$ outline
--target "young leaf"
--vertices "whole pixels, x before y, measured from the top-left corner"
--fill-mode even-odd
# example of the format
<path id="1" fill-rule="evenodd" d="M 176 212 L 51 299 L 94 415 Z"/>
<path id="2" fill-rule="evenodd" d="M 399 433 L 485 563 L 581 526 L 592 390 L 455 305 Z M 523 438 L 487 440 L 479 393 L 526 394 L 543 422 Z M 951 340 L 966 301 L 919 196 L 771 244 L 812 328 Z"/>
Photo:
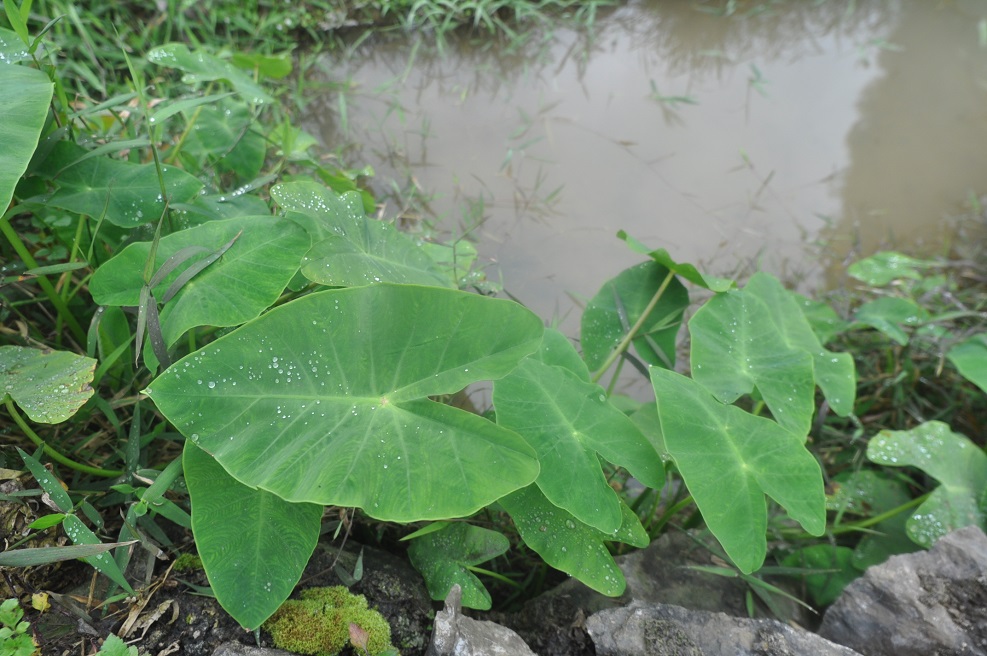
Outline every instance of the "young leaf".
<path id="1" fill-rule="evenodd" d="M 743 394 L 750 393 L 757 388 L 778 423 L 805 441 L 814 411 L 814 393 L 813 356 L 806 350 L 790 343 L 773 310 L 755 288 L 717 294 L 697 311 L 690 321 L 692 375 L 695 381 L 707 388 L 722 403 L 732 403 Z M 756 285 L 755 279 L 766 274 L 756 274 L 747 285 Z M 793 310 L 801 318 L 798 307 Z"/>
<path id="2" fill-rule="evenodd" d="M 641 548 L 648 546 L 648 535 L 633 512 L 621 502 L 622 523 L 616 533 L 604 533 L 580 521 L 569 513 L 551 503 L 534 484 L 503 497 L 499 502 L 512 518 L 525 544 L 541 556 L 546 563 L 577 578 L 591 588 L 607 596 L 617 596 L 623 593 L 627 583 L 605 545 L 605 541 L 617 541 Z"/>
<path id="3" fill-rule="evenodd" d="M 64 351 L 52 351 L 11 345 L 0 347 L 0 391 L 5 399 L 8 395 L 34 422 L 54 424 L 66 421 L 93 395 L 92 382 L 97 360 Z"/>
<path id="4" fill-rule="evenodd" d="M 185 44 L 171 43 L 154 48 L 147 53 L 147 60 L 157 65 L 175 68 L 184 71 L 183 81 L 188 84 L 220 80 L 226 80 L 248 103 L 255 104 L 271 103 L 275 100 L 269 95 L 245 73 L 228 61 L 220 59 L 201 49 L 197 49 L 193 54 Z"/>
<path id="5" fill-rule="evenodd" d="M 906 530 L 913 541 L 926 548 L 931 547 L 939 538 L 953 530 L 971 525 L 986 528 L 984 508 L 979 503 L 987 486 L 987 455 L 965 436 L 951 431 L 948 425 L 937 421 L 929 421 L 906 431 L 882 431 L 868 443 L 867 456 L 873 462 L 887 466 L 915 466 L 941 483 L 908 520 Z"/>
<path id="6" fill-rule="evenodd" d="M 384 284 L 319 292 L 282 305 L 169 367 L 146 391 L 164 415 L 190 439 L 213 456 L 239 481 L 271 492 L 289 501 L 361 507 L 374 518 L 404 522 L 466 516 L 509 492 L 533 481 L 539 469 L 532 449 L 516 434 L 473 414 L 428 400 L 427 396 L 453 393 L 476 381 L 501 378 L 539 345 L 543 331 L 540 319 L 516 303 L 437 288 Z"/>
<path id="7" fill-rule="evenodd" d="M 37 146 L 41 131 L 45 123 L 49 103 L 53 93 L 53 85 L 49 78 L 41 71 L 23 66 L 0 64 L 0 87 L 4 90 L 0 97 L 0 116 L 4 117 L 0 124 L 0 142 L 3 146 L 0 150 L 0 214 L 9 206 L 16 185 L 26 169 Z M 6 61 L 1 55 L 0 61 Z"/>
<path id="8" fill-rule="evenodd" d="M 861 305 L 854 315 L 854 325 L 863 325 L 873 327 L 899 344 L 906 345 L 909 340 L 908 333 L 900 326 L 907 325 L 916 325 L 929 318 L 929 312 L 910 299 L 892 297 L 882 297 Z"/>
<path id="9" fill-rule="evenodd" d="M 739 408 L 719 402 L 702 385 L 682 375 L 653 367 L 651 373 L 665 445 L 675 462 L 707 525 L 742 572 L 749 573 L 760 567 L 766 554 L 767 513 L 765 495 L 775 500 L 812 535 L 821 535 L 825 528 L 825 497 L 820 467 L 813 455 L 804 448 L 802 438 L 770 420 L 752 415 Z"/>
<path id="10" fill-rule="evenodd" d="M 234 239 L 235 243 L 218 259 L 185 284 L 164 307 L 160 316 L 165 343 L 170 346 L 190 328 L 203 325 L 222 326 L 238 325 L 256 317 L 276 301 L 296 271 L 301 257 L 309 245 L 309 238 L 301 228 L 292 222 L 268 216 L 259 216 L 210 222 L 163 237 L 157 247 L 155 268 L 161 267 L 173 256 L 188 248 L 200 246 L 214 252 Z M 143 282 L 142 271 L 150 249 L 149 241 L 129 245 L 98 269 L 90 281 L 90 292 L 99 305 L 122 306 L 138 305 Z M 186 268 L 207 255 L 201 254 L 174 270 L 160 281 L 155 289 L 155 297 L 160 299 Z"/>
<path id="11" fill-rule="evenodd" d="M 617 531 L 623 522 L 620 499 L 608 484 L 601 468 L 599 456 L 625 468 L 647 486 L 661 488 L 664 483 L 664 468 L 659 454 L 629 418 L 609 403 L 602 388 L 595 384 L 583 381 L 567 370 L 528 357 L 510 374 L 494 384 L 493 398 L 499 424 L 520 434 L 537 452 L 541 470 L 536 482 L 543 494 L 555 505 L 566 510 L 581 521 L 607 534 Z"/>
<path id="12" fill-rule="evenodd" d="M 192 526 L 197 548 L 212 589 L 220 603 L 240 624 L 254 630 L 273 614 L 288 597 L 298 582 L 317 544 L 321 523 L 322 507 L 316 504 L 287 502 L 271 493 L 247 487 L 232 477 L 208 453 L 186 441 L 183 458 L 185 477 L 192 505 Z"/>
<path id="13" fill-rule="evenodd" d="M 881 252 L 851 264 L 848 269 L 849 275 L 863 282 L 870 287 L 878 287 L 886 285 L 897 279 L 906 278 L 914 280 L 921 280 L 923 276 L 922 271 L 935 265 L 931 262 L 926 260 L 920 260 L 895 252 Z"/>
<path id="14" fill-rule="evenodd" d="M 635 252 L 649 256 L 656 262 L 674 273 L 678 276 L 700 287 L 716 292 L 724 292 L 737 286 L 733 280 L 700 274 L 693 264 L 676 262 L 665 249 L 651 249 L 621 229 L 616 236 L 625 241 L 630 248 Z"/>
<path id="15" fill-rule="evenodd" d="M 416 243 L 389 223 L 370 219 L 364 215 L 357 194 L 350 192 L 341 197 L 313 182 L 293 182 L 278 184 L 271 193 L 281 207 L 291 211 L 290 217 L 299 219 L 298 215 L 305 217 L 304 223 L 312 234 L 314 244 L 304 259 L 301 270 L 306 277 L 317 283 L 334 286 L 354 286 L 385 282 L 451 287 L 452 283 Z"/>
<path id="16" fill-rule="evenodd" d="M 491 606 L 491 597 L 479 579 L 470 571 L 470 567 L 486 562 L 506 552 L 510 545 L 508 539 L 498 532 L 464 523 L 453 523 L 440 530 L 420 537 L 411 542 L 408 554 L 412 564 L 422 575 L 426 582 L 431 597 L 436 600 L 444 600 L 454 584 L 459 584 L 462 590 L 462 602 L 464 606 L 487 611 Z"/>
<path id="17" fill-rule="evenodd" d="M 598 370 L 629 333 L 632 327 L 644 316 L 644 322 L 631 342 L 638 357 L 648 364 L 669 368 L 674 365 L 676 336 L 682 321 L 682 314 L 689 303 L 688 294 L 683 285 L 664 267 L 654 262 L 647 262 L 624 270 L 616 277 L 606 282 L 589 303 L 581 319 L 581 341 L 584 358 L 590 370 Z M 665 286 L 656 304 L 652 305 L 653 298 Z"/>
<path id="18" fill-rule="evenodd" d="M 947 358 L 967 380 L 971 381 L 987 394 L 987 333 L 979 333 L 953 346 L 947 353 Z"/>

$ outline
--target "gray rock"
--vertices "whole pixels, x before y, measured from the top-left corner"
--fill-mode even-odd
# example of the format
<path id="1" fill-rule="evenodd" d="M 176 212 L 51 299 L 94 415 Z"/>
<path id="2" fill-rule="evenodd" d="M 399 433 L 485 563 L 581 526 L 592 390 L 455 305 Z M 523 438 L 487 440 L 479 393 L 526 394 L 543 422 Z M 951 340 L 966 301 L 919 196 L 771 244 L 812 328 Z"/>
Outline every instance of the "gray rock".
<path id="1" fill-rule="evenodd" d="M 850 584 L 826 613 L 820 629 L 821 635 L 871 656 L 987 655 L 987 537 L 978 527 L 966 527 L 941 538 L 930 551 L 891 557 L 885 564 L 868 569 L 864 576 Z"/>
<path id="2" fill-rule="evenodd" d="M 493 622 L 476 620 L 461 614 L 461 588 L 455 584 L 446 599 L 444 610 L 436 614 L 432 639 L 425 656 L 535 656 L 524 641 L 514 632 Z"/>
<path id="3" fill-rule="evenodd" d="M 256 647 L 246 645 L 236 642 L 228 642 L 218 646 L 212 654 L 212 656 L 295 656 L 290 652 L 284 651 L 279 649 Z"/>
<path id="4" fill-rule="evenodd" d="M 634 602 L 630 606 L 602 611 L 591 616 L 586 623 L 586 627 L 595 644 L 598 656 L 860 656 L 854 650 L 832 643 L 814 634 L 773 620 L 736 618 L 717 612 L 688 610 L 680 606 Z"/>

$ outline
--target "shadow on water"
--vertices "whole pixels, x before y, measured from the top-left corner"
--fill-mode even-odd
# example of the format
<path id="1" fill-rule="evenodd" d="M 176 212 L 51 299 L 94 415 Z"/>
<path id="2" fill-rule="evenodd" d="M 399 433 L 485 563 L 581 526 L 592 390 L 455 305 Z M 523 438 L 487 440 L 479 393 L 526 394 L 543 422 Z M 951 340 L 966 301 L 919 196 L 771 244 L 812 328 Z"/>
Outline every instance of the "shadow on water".
<path id="1" fill-rule="evenodd" d="M 987 7 L 980 2 L 930 3 L 923 1 L 737 3 L 734 16 L 719 16 L 703 10 L 710 3 L 654 1 L 630 3 L 600 17 L 591 35 L 563 29 L 512 43 L 480 39 L 451 40 L 441 53 L 423 37 L 372 37 L 354 47 L 347 59 L 322 61 L 321 75 L 334 82 L 348 82 L 347 91 L 315 103 L 305 125 L 331 145 L 352 144 L 345 159 L 377 167 L 379 192 L 390 192 L 385 217 L 432 212 L 449 232 L 471 231 L 485 257 L 498 262 L 506 289 L 545 317 L 559 316 L 567 333 L 579 333 L 574 305 L 594 294 L 603 281 L 639 260 L 613 234 L 621 228 L 647 243 L 720 274 L 757 266 L 813 286 L 838 283 L 845 255 L 872 251 L 894 239 L 902 247 L 926 240 L 927 250 L 943 247 L 943 218 L 960 212 L 970 194 L 984 190 L 987 172 L 987 48 L 978 35 Z"/>

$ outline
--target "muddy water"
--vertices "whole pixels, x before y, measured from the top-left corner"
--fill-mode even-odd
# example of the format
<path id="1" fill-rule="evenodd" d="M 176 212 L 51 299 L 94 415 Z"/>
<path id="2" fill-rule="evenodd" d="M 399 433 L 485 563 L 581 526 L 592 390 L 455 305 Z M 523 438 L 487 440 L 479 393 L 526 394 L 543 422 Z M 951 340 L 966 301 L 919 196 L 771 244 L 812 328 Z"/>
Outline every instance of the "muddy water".
<path id="1" fill-rule="evenodd" d="M 593 36 L 559 30 L 551 41 L 531 40 L 513 48 L 484 43 L 450 43 L 441 56 L 428 43 L 365 41 L 349 59 L 322 62 L 325 77 L 353 85 L 340 97 L 333 93 L 313 111 L 307 126 L 331 145 L 357 140 L 364 148 L 348 154 L 350 162 L 374 164 L 380 181 L 394 178 L 400 186 L 415 183 L 432 197 L 428 206 L 451 232 L 469 230 L 509 291 L 545 317 L 560 316 L 570 335 L 579 332 L 574 302 L 592 296 L 604 280 L 640 260 L 613 236 L 618 229 L 719 274 L 754 266 L 804 281 L 807 286 L 837 283 L 846 253 L 867 253 L 889 243 L 941 248 L 951 223 L 973 194 L 987 190 L 987 42 L 987 2 L 971 1 L 764 2 L 768 12 L 741 15 L 759 4 L 739 2 L 739 12 L 726 18 L 698 10 L 700 3 L 663 0 L 631 3 L 599 18 Z M 392 198 L 385 213 L 394 216 L 404 201 Z M 819 257 L 819 243 L 826 243 L 829 256 Z"/>

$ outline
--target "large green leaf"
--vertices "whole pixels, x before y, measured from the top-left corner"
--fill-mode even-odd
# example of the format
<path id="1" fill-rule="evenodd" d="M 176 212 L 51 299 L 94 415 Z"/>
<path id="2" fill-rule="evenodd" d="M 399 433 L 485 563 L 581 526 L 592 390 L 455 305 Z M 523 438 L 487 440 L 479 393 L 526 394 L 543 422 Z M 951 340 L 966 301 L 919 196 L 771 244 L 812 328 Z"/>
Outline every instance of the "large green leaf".
<path id="1" fill-rule="evenodd" d="M 0 213 L 5 212 L 11 200 L 16 184 L 25 171 L 37 146 L 41 131 L 45 123 L 49 104 L 53 93 L 53 84 L 43 72 L 23 66 L 3 64 L 4 58 L 0 58 L 0 86 L 3 90 L 0 99 L 0 145 Z"/>
<path id="2" fill-rule="evenodd" d="M 963 376 L 987 393 L 987 333 L 979 333 L 953 346 L 947 353 L 947 357 Z"/>
<path id="3" fill-rule="evenodd" d="M 985 521 L 985 510 L 980 503 L 987 486 L 987 454 L 965 436 L 951 431 L 948 425 L 937 421 L 929 421 L 906 431 L 882 431 L 868 443 L 867 456 L 873 462 L 887 466 L 912 466 L 920 469 L 941 483 L 907 521 L 906 529 L 910 538 L 923 547 L 931 547 L 939 538 L 953 530 L 971 525 L 987 528 Z"/>
<path id="4" fill-rule="evenodd" d="M 22 61 L 30 59 L 30 54 L 27 47 L 22 39 L 14 32 L 5 28 L 0 28 L 0 65 L 12 64 Z"/>
<path id="5" fill-rule="evenodd" d="M 454 393 L 472 382 L 503 377 L 541 342 L 541 320 L 517 303 L 438 288 L 383 284 L 313 293 L 277 308 L 176 363 L 155 380 L 146 392 L 170 421 L 242 483 L 267 490 L 290 501 L 361 507 L 370 515 L 383 520 L 408 521 L 465 516 L 535 479 L 539 469 L 532 449 L 514 433 L 476 415 L 428 400 L 426 396 Z"/>
<path id="6" fill-rule="evenodd" d="M 510 374 L 494 384 L 493 398 L 499 424 L 522 435 L 537 452 L 542 471 L 535 482 L 551 503 L 566 510 L 581 521 L 610 535 L 618 530 L 623 521 L 620 500 L 608 483 L 601 467 L 599 456 L 625 468 L 645 485 L 660 489 L 664 483 L 664 468 L 660 457 L 650 442 L 627 416 L 608 402 L 604 390 L 594 383 L 583 381 L 569 370 L 528 357 Z"/>
<path id="7" fill-rule="evenodd" d="M 363 213 L 359 197 L 355 192 L 348 192 L 341 197 L 323 186 L 309 181 L 278 184 L 271 192 L 280 206 L 292 212 L 291 217 L 296 219 L 299 214 L 307 218 L 304 223 L 312 234 L 314 244 L 304 260 L 301 270 L 306 277 L 317 283 L 334 286 L 355 286 L 384 282 L 428 285 L 450 287 L 453 283 L 435 264 L 431 257 L 407 235 L 400 232 L 391 224 L 367 218 Z"/>
<path id="8" fill-rule="evenodd" d="M 835 353 L 824 348 L 795 298 L 775 277 L 762 273 L 753 275 L 744 289 L 744 293 L 756 295 L 766 306 L 772 323 L 776 328 L 785 346 L 806 352 L 812 356 L 815 382 L 819 386 L 833 411 L 840 416 L 847 416 L 853 411 L 856 389 L 856 377 L 853 356 L 848 353 Z"/>
<path id="9" fill-rule="evenodd" d="M 720 403 L 700 384 L 682 375 L 652 367 L 651 376 L 657 400 L 659 418 L 666 448 L 675 462 L 707 525 L 742 572 L 749 573 L 760 567 L 766 554 L 767 513 L 765 494 L 778 503 L 811 534 L 821 535 L 825 528 L 825 496 L 819 463 L 803 445 L 801 438 L 772 421 L 748 413 L 737 407 Z"/>
<path id="10" fill-rule="evenodd" d="M 220 603 L 242 625 L 250 629 L 258 627 L 275 612 L 288 597 L 298 582 L 317 544 L 321 525 L 322 507 L 316 504 L 287 502 L 273 494 L 245 486 L 232 477 L 210 455 L 186 441 L 183 459 L 184 473 L 192 505 L 192 525 L 196 546 L 212 589 Z"/>
<path id="11" fill-rule="evenodd" d="M 97 360 L 67 352 L 46 350 L 11 345 L 0 347 L 0 399 L 10 397 L 22 408 L 33 421 L 54 424 L 67 420 L 94 394 L 91 385 Z"/>
<path id="12" fill-rule="evenodd" d="M 779 424 L 804 439 L 808 432 L 814 410 L 813 354 L 790 343 L 783 324 L 778 321 L 779 308 L 770 308 L 771 299 L 764 297 L 757 281 L 767 274 L 756 274 L 743 290 L 719 294 L 710 299 L 689 321 L 691 340 L 691 362 L 693 378 L 724 403 L 733 403 L 741 394 L 751 393 L 756 387 Z M 796 306 L 794 311 L 798 317 L 803 316 Z"/>
<path id="13" fill-rule="evenodd" d="M 49 205 L 92 217 L 104 217 L 109 222 L 122 227 L 130 228 L 159 219 L 165 206 L 156 166 L 152 163 L 138 164 L 101 156 L 87 158 L 67 167 L 56 179 L 58 188 L 47 201 Z M 175 166 L 163 166 L 162 173 L 170 203 L 189 202 L 204 185 L 193 177 Z"/>
<path id="14" fill-rule="evenodd" d="M 614 596 L 622 594 L 626 586 L 624 577 L 605 545 L 605 541 L 617 541 L 641 548 L 648 546 L 648 535 L 633 512 L 621 502 L 622 524 L 616 533 L 603 533 L 583 523 L 564 510 L 553 505 L 534 484 L 503 497 L 499 503 L 511 516 L 525 544 L 541 556 L 546 563 L 577 578 L 588 586 L 603 594 Z"/>
<path id="15" fill-rule="evenodd" d="M 156 253 L 155 270 L 179 252 L 192 247 L 200 247 L 202 252 L 166 276 L 154 290 L 156 299 L 163 299 L 167 290 L 186 269 L 233 241 L 232 245 L 223 255 L 184 284 L 174 297 L 165 304 L 160 316 L 165 342 L 170 346 L 190 328 L 203 325 L 234 326 L 253 319 L 275 302 L 297 270 L 300 260 L 310 243 L 306 232 L 293 222 L 269 216 L 259 216 L 210 222 L 166 236 L 160 240 Z M 151 246 L 149 242 L 139 242 L 128 246 L 98 269 L 90 281 L 90 291 L 97 304 L 112 306 L 137 306 L 140 301 L 144 267 Z"/>
<path id="16" fill-rule="evenodd" d="M 641 318 L 646 317 L 631 343 L 637 356 L 646 363 L 670 368 L 675 362 L 676 336 L 682 321 L 682 315 L 689 302 L 687 290 L 668 269 L 652 261 L 643 263 L 625 270 L 604 284 L 587 306 L 581 320 L 581 341 L 584 359 L 591 370 L 598 370 Z M 660 290 L 662 295 L 653 305 L 653 300 Z"/>
<path id="17" fill-rule="evenodd" d="M 462 590 L 462 604 L 467 607 L 482 610 L 490 609 L 492 600 L 489 593 L 479 579 L 469 569 L 494 558 L 509 550 L 510 543 L 502 533 L 464 523 L 453 523 L 437 531 L 428 533 L 412 541 L 408 554 L 413 565 L 422 575 L 433 599 L 444 600 L 454 584 L 459 584 Z"/>
<path id="18" fill-rule="evenodd" d="M 172 43 L 153 48 L 147 55 L 147 60 L 155 64 L 178 69 L 184 71 L 183 80 L 187 85 L 218 80 L 225 80 L 248 102 L 253 104 L 270 103 L 274 101 L 251 77 L 228 61 L 217 57 L 201 49 L 197 49 L 193 52 L 184 44 Z"/>

